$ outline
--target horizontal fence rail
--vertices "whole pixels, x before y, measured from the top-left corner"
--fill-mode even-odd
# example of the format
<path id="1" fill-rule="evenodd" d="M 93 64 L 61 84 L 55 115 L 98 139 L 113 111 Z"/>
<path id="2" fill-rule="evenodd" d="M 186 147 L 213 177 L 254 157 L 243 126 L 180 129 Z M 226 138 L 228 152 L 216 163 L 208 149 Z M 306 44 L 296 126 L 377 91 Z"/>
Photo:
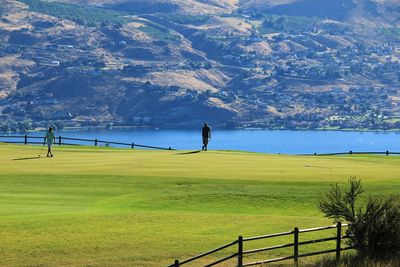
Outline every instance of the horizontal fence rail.
<path id="1" fill-rule="evenodd" d="M 355 249 L 355 247 L 348 246 L 343 248 L 342 245 L 342 241 L 351 237 L 348 235 L 342 235 L 342 228 L 350 226 L 347 224 L 343 224 L 340 222 L 335 225 L 305 229 L 298 229 L 297 227 L 292 231 L 244 238 L 241 236 L 236 240 L 228 244 L 198 255 L 184 261 L 175 260 L 174 264 L 169 265 L 168 267 L 178 267 L 225 249 L 233 246 L 237 246 L 237 253 L 231 254 L 229 256 L 216 260 L 213 262 L 203 266 L 214 266 L 233 258 L 237 258 L 237 262 L 235 265 L 239 267 L 261 265 L 269 263 L 291 260 L 294 262 L 294 266 L 298 267 L 298 258 L 307 257 L 331 253 L 336 253 L 336 260 L 339 261 L 340 259 L 341 252 L 346 250 Z M 244 258 L 245 255 L 254 254 L 267 251 L 280 249 L 288 247 L 293 247 L 293 254 L 281 257 L 245 263 Z M 279 245 L 248 250 L 244 250 L 244 243 L 257 240 L 270 239 L 284 236 L 293 236 L 293 242 Z M 304 253 L 299 253 L 300 246 L 324 242 L 328 242 L 334 240 L 336 244 L 335 248 Z M 299 241 L 300 235 L 305 233 L 322 231 L 327 230 L 332 230 L 336 228 L 336 235 L 332 237 L 321 238 L 303 241 Z"/>
<path id="2" fill-rule="evenodd" d="M 191 262 L 197 259 L 210 255 L 214 253 L 222 250 L 232 246 L 238 243 L 238 241 L 234 241 L 228 244 L 217 248 L 207 252 L 203 253 L 199 255 L 183 261 L 180 264 L 180 265 Z M 175 266 L 176 262 L 174 265 L 170 265 L 173 266 Z"/>
<path id="3" fill-rule="evenodd" d="M 386 156 L 393 155 L 400 155 L 400 152 L 395 152 L 387 150 L 382 152 L 383 151 L 363 151 L 359 152 L 350 150 L 351 151 L 346 152 L 328 153 L 320 153 L 306 154 L 306 155 L 325 156 L 347 155 L 388 155 Z"/>
<path id="4" fill-rule="evenodd" d="M 124 143 L 120 142 L 108 141 L 96 139 L 91 139 L 73 138 L 58 136 L 56 139 L 55 144 L 62 145 L 68 145 L 72 146 L 77 145 L 90 145 L 99 146 L 100 144 L 111 145 L 115 145 L 124 146 L 132 148 L 138 147 L 143 148 L 161 150 L 176 150 L 170 147 L 166 148 L 166 147 L 151 146 L 147 145 L 133 143 Z M 0 143 L 21 144 L 43 144 L 44 138 L 45 137 L 22 135 L 5 135 L 0 137 Z M 364 151 L 359 152 L 351 150 L 347 152 L 327 153 L 323 153 L 303 154 L 301 155 L 308 156 L 325 156 L 348 155 L 388 155 L 400 155 L 400 152 L 384 151 Z M 68 142 L 65 141 L 73 141 L 89 143 L 90 144 L 80 144 Z M 33 141 L 30 139 L 39 140 L 43 141 Z M 14 141 L 19 139 L 21 141 Z"/>
<path id="5" fill-rule="evenodd" d="M 60 145 L 77 146 L 81 145 L 98 146 L 102 144 L 106 146 L 115 145 L 121 146 L 125 146 L 133 149 L 137 147 L 140 148 L 152 149 L 161 150 L 176 150 L 168 146 L 168 148 L 164 147 L 152 146 L 134 143 L 128 143 L 109 141 L 94 139 L 71 138 L 69 137 L 57 136 L 54 142 L 55 145 Z M 45 144 L 45 137 L 35 136 L 21 135 L 11 136 L 0 136 L 0 143 L 19 144 Z M 81 143 L 75 143 L 79 141 Z"/>

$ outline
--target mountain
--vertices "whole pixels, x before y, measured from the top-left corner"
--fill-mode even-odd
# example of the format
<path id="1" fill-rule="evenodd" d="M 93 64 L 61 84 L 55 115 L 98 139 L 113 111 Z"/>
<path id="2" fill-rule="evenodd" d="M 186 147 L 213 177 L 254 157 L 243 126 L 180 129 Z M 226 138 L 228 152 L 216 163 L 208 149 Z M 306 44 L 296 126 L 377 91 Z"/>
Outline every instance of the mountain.
<path id="1" fill-rule="evenodd" d="M 327 0 L 284 0 L 280 1 L 272 0 L 243 0 L 241 6 L 244 10 L 252 12 L 263 12 L 281 15 L 296 16 L 315 17 L 325 19 L 330 19 L 343 22 L 360 23 L 368 25 L 383 25 L 387 26 L 400 25 L 400 7 L 398 1 L 388 0 L 337 0 L 333 1 Z"/>
<path id="2" fill-rule="evenodd" d="M 344 1 L 284 0 L 280 1 L 228 0 L 223 1 L 211 0 L 194 1 L 190 0 L 127 0 L 110 1 L 65 0 L 60 2 L 36 0 L 4 0 L 0 8 L 0 131 L 21 130 L 56 123 L 61 127 L 122 126 L 167 128 L 198 127 L 204 120 L 217 127 L 264 127 L 278 129 L 345 129 L 349 128 L 390 129 L 400 127 L 399 101 L 400 59 L 398 47 L 400 40 L 399 15 L 396 1 L 380 1 L 364 0 Z"/>

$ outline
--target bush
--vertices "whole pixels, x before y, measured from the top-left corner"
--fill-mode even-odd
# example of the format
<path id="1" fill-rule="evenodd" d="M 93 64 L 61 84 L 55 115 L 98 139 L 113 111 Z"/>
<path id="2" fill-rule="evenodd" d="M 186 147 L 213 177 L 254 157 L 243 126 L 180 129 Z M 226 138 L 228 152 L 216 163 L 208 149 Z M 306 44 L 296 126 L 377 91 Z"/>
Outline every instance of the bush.
<path id="1" fill-rule="evenodd" d="M 21 122 L 19 122 L 17 123 L 17 127 L 19 132 L 24 133 L 25 133 L 31 129 L 31 125 L 32 125 L 31 121 L 25 120 Z"/>
<path id="2" fill-rule="evenodd" d="M 373 258 L 377 258 L 392 257 L 399 253 L 400 249 L 400 206 L 397 198 L 393 196 L 386 198 L 369 197 L 365 205 L 358 204 L 359 197 L 363 192 L 361 181 L 353 177 L 349 179 L 349 190 L 344 193 L 337 184 L 333 185 L 327 195 L 319 200 L 319 207 L 326 217 L 331 218 L 336 222 L 344 220 L 351 224 L 347 230 L 346 234 L 350 236 L 350 245 L 355 247 L 361 255 L 367 256 Z"/>
<path id="3" fill-rule="evenodd" d="M 0 132 L 4 132 L 5 133 L 10 131 L 10 127 L 7 123 L 5 124 L 1 124 L 0 127 Z"/>
<path id="4" fill-rule="evenodd" d="M 53 123 L 53 124 L 55 128 L 55 130 L 63 130 L 64 128 L 64 123 L 60 121 L 57 121 Z"/>
<path id="5" fill-rule="evenodd" d="M 341 257 L 341 261 L 339 264 L 334 257 L 326 256 L 321 259 L 314 262 L 307 263 L 300 265 L 306 267 L 396 267 L 400 266 L 400 257 L 395 257 L 388 259 L 371 259 L 371 258 L 359 255 L 346 254 Z"/>

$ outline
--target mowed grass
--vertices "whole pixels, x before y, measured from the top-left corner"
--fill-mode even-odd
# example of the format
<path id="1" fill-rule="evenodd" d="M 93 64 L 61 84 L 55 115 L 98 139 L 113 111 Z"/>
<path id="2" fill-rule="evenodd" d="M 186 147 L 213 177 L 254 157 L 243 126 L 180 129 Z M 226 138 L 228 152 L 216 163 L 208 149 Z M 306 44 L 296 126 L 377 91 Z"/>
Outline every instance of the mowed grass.
<path id="1" fill-rule="evenodd" d="M 79 147 L 55 147 L 55 158 L 36 158 L 40 151 L 40 147 L 10 145 L 0 144 L 0 266 L 164 266 L 172 263 L 175 258 L 184 259 L 232 241 L 239 235 L 250 236 L 291 230 L 296 226 L 300 228 L 321 226 L 332 224 L 318 211 L 317 200 L 335 182 L 345 184 L 351 175 L 363 180 L 367 192 L 378 195 L 389 195 L 400 191 L 400 156 L 349 156 L 327 157 L 272 155 L 231 151 L 211 151 L 196 153 L 181 151 L 150 151 Z M 280 239 L 271 243 L 265 241 L 246 245 L 245 249 L 276 244 L 287 240 Z M 292 250 L 288 249 L 260 255 L 258 259 L 282 255 Z M 321 248 L 320 244 L 307 249 Z"/>

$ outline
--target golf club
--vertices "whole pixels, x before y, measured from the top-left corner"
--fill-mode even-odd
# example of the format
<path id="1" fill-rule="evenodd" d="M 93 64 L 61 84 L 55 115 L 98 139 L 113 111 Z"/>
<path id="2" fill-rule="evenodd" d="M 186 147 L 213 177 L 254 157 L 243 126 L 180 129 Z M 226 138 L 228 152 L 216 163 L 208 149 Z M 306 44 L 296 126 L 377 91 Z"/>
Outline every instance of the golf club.
<path id="1" fill-rule="evenodd" d="M 41 149 L 40 154 L 37 156 L 40 158 L 44 148 L 45 144 L 44 143 Z"/>

